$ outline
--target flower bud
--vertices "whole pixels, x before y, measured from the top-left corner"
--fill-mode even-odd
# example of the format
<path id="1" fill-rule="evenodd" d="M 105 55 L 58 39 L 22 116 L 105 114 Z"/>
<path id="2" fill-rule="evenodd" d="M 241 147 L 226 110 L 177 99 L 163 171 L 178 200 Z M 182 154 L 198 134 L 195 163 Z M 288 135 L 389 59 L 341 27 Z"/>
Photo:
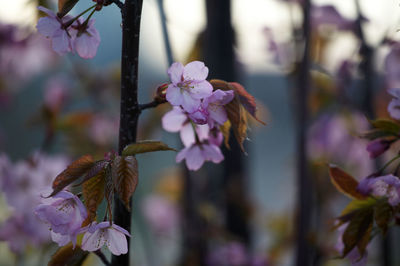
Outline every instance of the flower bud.
<path id="1" fill-rule="evenodd" d="M 366 148 L 369 153 L 370 158 L 373 159 L 379 156 L 385 152 L 390 147 L 391 141 L 381 139 L 377 139 L 372 141 L 367 145 L 367 148 Z"/>

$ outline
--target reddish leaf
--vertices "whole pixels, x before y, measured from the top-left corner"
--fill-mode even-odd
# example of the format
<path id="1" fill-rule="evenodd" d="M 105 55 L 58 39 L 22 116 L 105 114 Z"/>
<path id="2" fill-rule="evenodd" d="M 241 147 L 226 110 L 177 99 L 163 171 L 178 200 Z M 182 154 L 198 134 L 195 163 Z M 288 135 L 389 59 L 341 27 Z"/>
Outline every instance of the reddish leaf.
<path id="1" fill-rule="evenodd" d="M 76 4 L 79 0 L 58 0 L 58 11 L 57 16 L 61 18 L 67 14 Z"/>
<path id="2" fill-rule="evenodd" d="M 382 199 L 377 202 L 377 203 L 374 209 L 374 219 L 379 228 L 381 229 L 383 234 L 386 234 L 388 228 L 388 224 L 389 224 L 393 217 L 393 210 L 392 206 L 388 203 L 386 199 Z"/>
<path id="3" fill-rule="evenodd" d="M 92 156 L 88 155 L 85 155 L 75 161 L 71 164 L 61 173 L 55 178 L 52 185 L 53 191 L 49 197 L 53 196 L 59 192 L 64 188 L 85 174 L 89 169 L 93 167 L 94 163 Z"/>
<path id="4" fill-rule="evenodd" d="M 236 92 L 239 96 L 240 101 L 243 106 L 246 110 L 252 116 L 259 122 L 264 125 L 266 125 L 266 123 L 260 120 L 256 115 L 257 108 L 256 105 L 255 97 L 248 93 L 242 85 L 236 82 L 229 82 L 229 83 L 235 90 L 235 94 Z"/>
<path id="5" fill-rule="evenodd" d="M 95 162 L 94 166 L 89 169 L 86 174 L 82 179 L 80 183 L 73 186 L 78 186 L 89 180 L 93 177 L 97 175 L 102 171 L 104 171 L 105 167 L 109 164 L 109 161 L 101 160 L 96 162 Z"/>
<path id="6" fill-rule="evenodd" d="M 342 239 L 344 244 L 344 248 L 342 256 L 345 257 L 353 248 L 357 246 L 361 254 L 363 254 L 368 243 L 370 239 L 370 235 L 372 227 L 373 221 L 373 212 L 372 208 L 365 208 L 359 210 L 356 215 L 354 215 L 346 229 L 343 234 Z"/>
<path id="7" fill-rule="evenodd" d="M 117 156 L 114 160 L 112 164 L 112 170 L 113 182 L 117 193 L 122 202 L 124 203 L 126 208 L 130 211 L 129 201 L 135 190 L 138 184 L 138 167 L 136 159 L 134 156 L 127 156 L 125 157 L 121 156 Z"/>
<path id="8" fill-rule="evenodd" d="M 220 130 L 222 134 L 223 134 L 225 147 L 228 149 L 230 149 L 229 141 L 230 135 L 231 124 L 229 120 L 224 123 L 224 124 L 220 126 Z"/>
<path id="9" fill-rule="evenodd" d="M 166 150 L 177 151 L 166 144 L 160 141 L 146 140 L 145 141 L 141 141 L 134 143 L 131 144 L 125 147 L 122 153 L 123 156 L 129 156 L 141 153 L 144 153 L 158 151 L 168 151 Z"/>
<path id="10" fill-rule="evenodd" d="M 334 165 L 330 165 L 329 168 L 329 172 L 331 179 L 331 181 L 338 190 L 347 196 L 351 198 L 358 199 L 362 200 L 368 198 L 365 196 L 357 191 L 358 181 L 348 174 L 336 166 Z"/>
<path id="11" fill-rule="evenodd" d="M 84 224 L 86 225 L 95 220 L 97 213 L 97 209 L 100 204 L 104 198 L 105 190 L 105 173 L 104 169 L 96 174 L 95 176 L 83 183 L 83 187 L 82 189 L 85 202 L 84 202 L 88 212 L 88 217 Z"/>
<path id="12" fill-rule="evenodd" d="M 90 252 L 84 251 L 78 246 L 77 245 L 74 249 L 71 242 L 65 246 L 59 248 L 52 256 L 48 264 L 48 266 L 77 266 L 82 265 L 82 264 Z"/>

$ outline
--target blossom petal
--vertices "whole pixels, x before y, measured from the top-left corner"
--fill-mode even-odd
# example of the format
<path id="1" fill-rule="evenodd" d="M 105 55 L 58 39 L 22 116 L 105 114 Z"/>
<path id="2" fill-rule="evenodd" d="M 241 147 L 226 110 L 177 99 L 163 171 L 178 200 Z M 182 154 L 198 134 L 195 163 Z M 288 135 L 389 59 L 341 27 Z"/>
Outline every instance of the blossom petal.
<path id="1" fill-rule="evenodd" d="M 59 29 L 54 34 L 52 38 L 52 46 L 53 50 L 59 54 L 59 55 L 63 55 L 67 52 L 71 51 L 71 43 L 70 38 L 65 30 Z"/>
<path id="2" fill-rule="evenodd" d="M 189 147 L 186 147 L 180 151 L 177 155 L 176 158 L 176 162 L 178 163 L 185 159 L 188 151 L 189 151 Z"/>
<path id="3" fill-rule="evenodd" d="M 85 32 L 75 39 L 74 43 L 74 47 L 77 52 L 79 56 L 85 59 L 93 58 L 96 55 L 98 47 L 100 43 L 100 38 L 99 34 L 96 29 L 92 29 L 90 34 Z"/>
<path id="4" fill-rule="evenodd" d="M 166 92 L 166 98 L 167 100 L 171 105 L 178 106 L 182 104 L 183 98 L 180 88 L 173 84 L 170 84 L 167 89 Z"/>
<path id="5" fill-rule="evenodd" d="M 63 246 L 67 245 L 70 241 L 70 236 L 68 235 L 64 235 L 56 233 L 52 231 L 51 232 L 51 237 L 52 241 L 57 243 L 59 246 Z"/>
<path id="6" fill-rule="evenodd" d="M 56 18 L 56 14 L 53 11 L 42 6 L 38 6 L 37 9 L 47 14 L 49 17 Z"/>
<path id="7" fill-rule="evenodd" d="M 202 153 L 203 151 L 203 157 L 207 160 L 211 161 L 215 163 L 220 163 L 224 158 L 224 157 L 219 147 L 215 145 L 203 145 L 202 148 L 203 148 Z"/>
<path id="8" fill-rule="evenodd" d="M 224 124 L 227 120 L 228 119 L 226 111 L 224 107 L 220 105 L 213 105 L 212 107 L 208 109 L 209 113 L 209 119 L 211 119 L 218 123 L 220 125 Z M 211 125 L 210 126 L 211 128 Z"/>
<path id="9" fill-rule="evenodd" d="M 193 145 L 195 142 L 195 133 L 193 129 L 193 127 L 191 123 L 186 123 L 181 129 L 180 133 L 180 137 L 185 147 L 189 147 Z"/>
<path id="10" fill-rule="evenodd" d="M 181 106 L 182 104 L 183 109 L 189 113 L 192 113 L 196 111 L 200 106 L 200 100 L 192 98 L 191 95 L 192 94 L 187 93 L 189 92 L 183 91 L 181 95 L 182 95 L 182 101 Z"/>
<path id="11" fill-rule="evenodd" d="M 183 78 L 186 80 L 202 81 L 206 79 L 208 75 L 209 70 L 208 69 L 203 62 L 198 61 L 194 61 L 185 65 L 183 72 Z"/>
<path id="12" fill-rule="evenodd" d="M 171 111 L 167 112 L 162 118 L 162 127 L 167 131 L 172 132 L 176 132 L 180 131 L 183 126 L 184 122 L 187 120 L 187 116 L 183 112 L 181 108 L 179 107 L 174 107 Z"/>
<path id="13" fill-rule="evenodd" d="M 60 22 L 53 18 L 47 17 L 41 17 L 37 23 L 36 27 L 39 33 L 46 37 L 50 37 L 54 35 L 54 34 L 57 30 L 61 29 L 61 25 Z"/>
<path id="14" fill-rule="evenodd" d="M 200 148 L 198 145 L 194 145 L 187 151 L 186 158 L 186 165 L 189 170 L 191 170 L 195 171 L 201 168 L 205 160 L 205 158 L 204 158 Z"/>
<path id="15" fill-rule="evenodd" d="M 208 139 L 209 138 L 210 128 L 207 124 L 203 124 L 205 125 L 197 125 L 195 129 L 199 139 L 201 142 Z"/>
<path id="16" fill-rule="evenodd" d="M 190 95 L 195 99 L 202 99 L 208 97 L 212 95 L 213 88 L 211 84 L 208 81 L 204 80 L 205 81 L 197 82 L 192 82 L 191 84 L 192 88 L 190 90 Z"/>
<path id="17" fill-rule="evenodd" d="M 98 229 L 100 230 L 96 230 L 94 233 L 86 232 L 83 237 L 81 246 L 82 250 L 93 251 L 95 251 L 99 249 L 105 244 L 106 240 L 104 237 L 104 231 L 102 231 L 106 229 Z"/>
<path id="18" fill-rule="evenodd" d="M 108 248 L 111 252 L 112 254 L 117 255 L 126 254 L 128 250 L 128 246 L 126 236 L 121 232 L 113 228 L 109 228 L 106 235 L 107 235 L 107 239 L 106 244 Z"/>
<path id="19" fill-rule="evenodd" d="M 174 62 L 169 68 L 167 72 L 172 83 L 175 84 L 176 84 L 182 81 L 182 77 L 184 69 L 184 66 L 179 62 Z"/>

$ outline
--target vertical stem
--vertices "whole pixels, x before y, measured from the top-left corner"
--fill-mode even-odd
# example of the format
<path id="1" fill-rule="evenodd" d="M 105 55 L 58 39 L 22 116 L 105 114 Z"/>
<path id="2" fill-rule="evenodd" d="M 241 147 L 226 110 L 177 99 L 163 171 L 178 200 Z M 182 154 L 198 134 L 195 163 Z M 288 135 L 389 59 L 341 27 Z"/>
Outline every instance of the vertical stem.
<path id="1" fill-rule="evenodd" d="M 296 247 L 296 265 L 300 266 L 311 265 L 311 249 L 309 240 L 310 226 L 312 211 L 312 194 L 313 196 L 312 186 L 309 174 L 308 167 L 306 144 L 306 137 L 308 117 L 307 102 L 309 92 L 310 82 L 309 72 L 310 66 L 310 37 L 311 33 L 310 22 L 310 8 L 311 10 L 310 0 L 304 0 L 302 8 L 303 10 L 303 45 L 304 49 L 302 59 L 299 65 L 298 74 L 298 85 L 296 98 L 297 100 L 297 145 L 297 157 L 298 207 L 297 224 Z"/>
<path id="2" fill-rule="evenodd" d="M 122 12 L 122 45 L 121 68 L 121 102 L 120 117 L 119 144 L 118 151 L 120 155 L 125 146 L 136 141 L 137 125 L 140 112 L 137 99 L 138 91 L 138 68 L 139 46 L 140 26 L 142 6 L 142 0 L 126 0 Z M 131 214 L 124 206 L 117 196 L 114 197 L 114 222 L 118 225 L 124 228 L 129 232 L 131 227 Z M 112 256 L 112 266 L 128 266 L 130 261 L 129 254 L 129 240 L 128 242 L 128 253 L 120 256 Z"/>

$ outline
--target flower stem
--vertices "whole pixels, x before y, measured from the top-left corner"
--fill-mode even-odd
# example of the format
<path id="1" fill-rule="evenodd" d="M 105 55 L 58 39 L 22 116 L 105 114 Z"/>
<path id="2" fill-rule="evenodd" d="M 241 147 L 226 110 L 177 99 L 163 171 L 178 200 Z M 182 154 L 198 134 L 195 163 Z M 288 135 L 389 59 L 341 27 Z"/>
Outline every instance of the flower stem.
<path id="1" fill-rule="evenodd" d="M 73 24 L 73 22 L 74 22 L 80 17 L 85 14 L 92 9 L 96 7 L 97 4 L 95 4 L 93 5 L 82 12 L 75 17 L 70 20 L 64 24 L 64 28 L 67 28 Z"/>
<path id="2" fill-rule="evenodd" d="M 400 158 L 400 155 L 398 155 L 396 156 L 389 161 L 378 170 L 378 173 L 381 174 L 391 163 Z"/>

